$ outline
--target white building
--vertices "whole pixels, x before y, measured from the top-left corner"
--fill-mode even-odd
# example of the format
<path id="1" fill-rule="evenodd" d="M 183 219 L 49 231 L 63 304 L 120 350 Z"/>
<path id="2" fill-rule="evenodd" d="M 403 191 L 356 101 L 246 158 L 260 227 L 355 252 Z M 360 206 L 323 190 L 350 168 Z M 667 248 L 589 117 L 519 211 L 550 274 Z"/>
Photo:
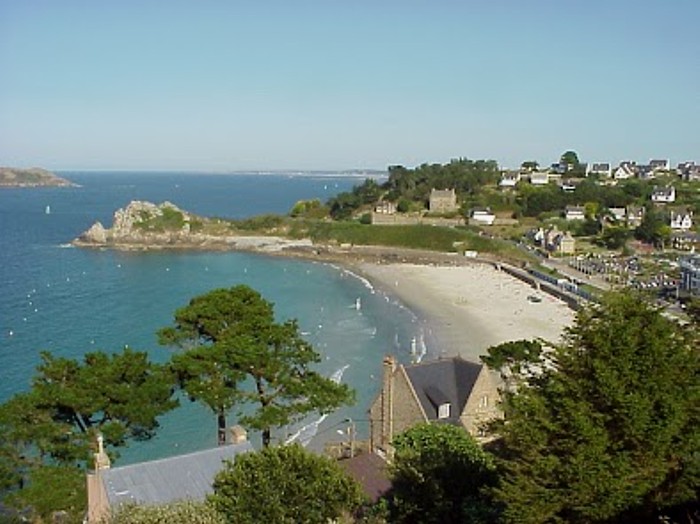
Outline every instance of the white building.
<path id="1" fill-rule="evenodd" d="M 585 211 L 584 207 L 580 206 L 567 206 L 565 210 L 565 220 L 585 220 Z"/>
<path id="2" fill-rule="evenodd" d="M 493 225 L 496 217 L 490 210 L 486 209 L 476 209 L 472 211 L 470 223 L 477 225 Z"/>
<path id="3" fill-rule="evenodd" d="M 671 186 L 667 186 L 665 187 L 655 187 L 652 193 L 651 198 L 652 201 L 658 203 L 670 203 L 675 202 L 676 194 L 675 187 Z"/>
<path id="4" fill-rule="evenodd" d="M 686 231 L 691 229 L 693 225 L 692 212 L 681 212 L 671 211 L 670 216 L 670 225 L 671 229 L 678 230 Z"/>

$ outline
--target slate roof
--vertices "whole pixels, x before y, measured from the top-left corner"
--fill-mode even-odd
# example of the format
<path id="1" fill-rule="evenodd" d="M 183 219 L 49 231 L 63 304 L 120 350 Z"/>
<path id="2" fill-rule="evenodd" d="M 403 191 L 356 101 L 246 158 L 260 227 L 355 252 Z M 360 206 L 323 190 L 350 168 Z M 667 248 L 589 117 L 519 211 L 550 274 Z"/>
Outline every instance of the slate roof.
<path id="1" fill-rule="evenodd" d="M 213 477 L 223 468 L 224 461 L 232 459 L 239 454 L 254 450 L 249 441 L 241 444 L 233 444 L 183 455 L 102 470 L 100 474 L 111 507 L 116 507 L 124 503 L 151 504 L 161 504 L 181 500 L 202 500 L 212 492 Z"/>
<path id="2" fill-rule="evenodd" d="M 606 173 L 610 171 L 611 167 L 610 163 L 593 163 L 590 169 L 590 172 L 599 173 Z"/>
<path id="3" fill-rule="evenodd" d="M 391 489 L 391 483 L 388 477 L 386 462 L 380 457 L 373 453 L 363 453 L 353 458 L 340 460 L 338 463 L 347 473 L 361 485 L 365 494 L 372 502 L 376 502 Z"/>
<path id="4" fill-rule="evenodd" d="M 408 377 L 429 420 L 438 420 L 438 406 L 448 401 L 451 405 L 450 418 L 442 420 L 449 422 L 457 421 L 475 384 L 477 378 L 482 368 L 481 364 L 470 362 L 458 357 L 436 360 L 404 367 Z"/>

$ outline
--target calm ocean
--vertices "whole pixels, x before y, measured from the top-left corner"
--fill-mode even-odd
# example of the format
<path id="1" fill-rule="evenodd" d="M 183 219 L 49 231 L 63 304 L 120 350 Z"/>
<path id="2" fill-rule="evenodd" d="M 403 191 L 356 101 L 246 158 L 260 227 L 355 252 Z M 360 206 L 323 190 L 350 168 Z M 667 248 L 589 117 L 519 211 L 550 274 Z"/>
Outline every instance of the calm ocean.
<path id="1" fill-rule="evenodd" d="M 336 432 L 345 427 L 342 421 L 348 416 L 355 420 L 360 437 L 368 432 L 366 409 L 377 391 L 382 357 L 388 351 L 407 361 L 412 339 L 422 340 L 420 324 L 412 313 L 359 278 L 333 265 L 239 253 L 130 253 L 72 248 L 68 243 L 97 220 L 108 226 L 115 210 L 132 200 L 171 201 L 185 210 L 208 216 L 239 218 L 265 213 L 286 213 L 298 199 L 319 198 L 324 200 L 362 181 L 355 177 L 313 174 L 291 175 L 227 175 L 172 173 L 95 173 L 63 172 L 63 176 L 81 185 L 75 188 L 0 189 L 0 401 L 28 388 L 42 349 L 73 359 L 93 350 L 118 351 L 125 345 L 149 352 L 158 362 L 168 358 L 170 350 L 157 345 L 155 331 L 171 323 L 173 312 L 192 297 L 218 287 L 248 284 L 274 303 L 278 319 L 297 318 L 302 332 L 322 355 L 321 373 L 337 377 L 357 390 L 357 404 L 321 419 L 311 418 L 276 435 L 279 440 L 299 433 L 316 448 L 325 440 L 342 439 Z M 122 452 L 121 464 L 208 448 L 216 444 L 215 419 L 206 409 L 183 399 L 180 408 L 161 418 L 162 427 L 154 440 L 133 444 Z"/>

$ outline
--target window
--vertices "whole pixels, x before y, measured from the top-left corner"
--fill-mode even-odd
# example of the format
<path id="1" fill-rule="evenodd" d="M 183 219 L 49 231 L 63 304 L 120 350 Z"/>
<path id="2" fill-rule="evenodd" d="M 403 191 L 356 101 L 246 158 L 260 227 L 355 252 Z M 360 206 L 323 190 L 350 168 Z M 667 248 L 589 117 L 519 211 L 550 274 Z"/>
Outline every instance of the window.
<path id="1" fill-rule="evenodd" d="M 438 411 L 438 418 L 441 419 L 449 418 L 450 416 L 450 404 L 448 403 L 444 403 L 439 406 Z"/>

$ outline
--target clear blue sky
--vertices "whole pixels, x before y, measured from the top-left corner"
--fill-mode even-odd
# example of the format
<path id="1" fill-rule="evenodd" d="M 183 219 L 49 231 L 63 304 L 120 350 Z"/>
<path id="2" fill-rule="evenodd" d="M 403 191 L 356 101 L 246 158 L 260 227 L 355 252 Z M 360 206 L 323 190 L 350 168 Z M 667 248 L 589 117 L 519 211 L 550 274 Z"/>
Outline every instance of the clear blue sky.
<path id="1" fill-rule="evenodd" d="M 412 167 L 423 162 L 445 162 L 457 157 L 494 159 L 509 167 L 529 158 L 551 164 L 565 149 L 576 149 L 583 162 L 668 157 L 674 162 L 700 159 L 700 0 L 316 0 L 243 1 L 205 0 L 132 1 L 0 0 L 0 165 L 41 166 L 53 169 L 315 169 L 382 168 L 395 163 Z"/>

